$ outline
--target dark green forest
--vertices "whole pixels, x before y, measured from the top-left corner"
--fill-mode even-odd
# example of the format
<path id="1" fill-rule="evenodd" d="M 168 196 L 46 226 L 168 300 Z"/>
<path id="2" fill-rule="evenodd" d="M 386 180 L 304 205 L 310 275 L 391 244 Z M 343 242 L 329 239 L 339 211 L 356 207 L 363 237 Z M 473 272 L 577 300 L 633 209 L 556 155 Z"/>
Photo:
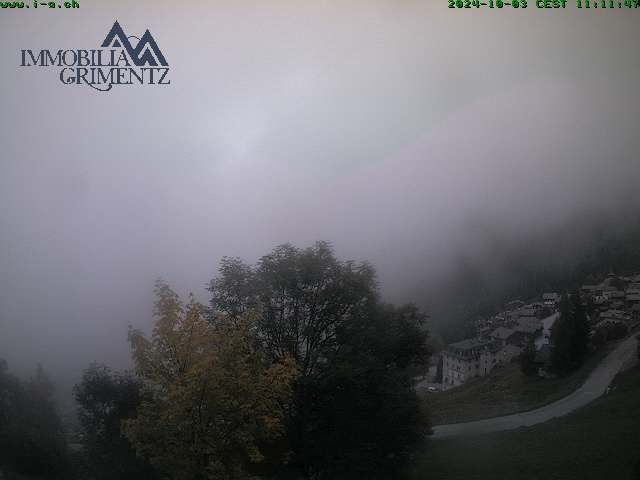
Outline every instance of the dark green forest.
<path id="1" fill-rule="evenodd" d="M 573 292 L 585 283 L 599 283 L 611 271 L 621 275 L 640 271 L 640 218 L 634 211 L 624 215 L 608 215 L 598 216 L 593 213 L 579 217 L 574 217 L 561 226 L 551 230 L 542 229 L 538 234 L 521 242 L 506 241 L 499 232 L 487 227 L 478 238 L 478 243 L 490 245 L 488 250 L 482 252 L 483 263 L 479 263 L 474 257 L 460 256 L 452 266 L 452 274 L 441 282 L 437 289 L 427 291 L 433 328 L 439 332 L 448 343 L 473 335 L 473 319 L 492 315 L 501 310 L 507 302 L 516 299 L 527 300 L 538 296 L 543 292 Z"/>

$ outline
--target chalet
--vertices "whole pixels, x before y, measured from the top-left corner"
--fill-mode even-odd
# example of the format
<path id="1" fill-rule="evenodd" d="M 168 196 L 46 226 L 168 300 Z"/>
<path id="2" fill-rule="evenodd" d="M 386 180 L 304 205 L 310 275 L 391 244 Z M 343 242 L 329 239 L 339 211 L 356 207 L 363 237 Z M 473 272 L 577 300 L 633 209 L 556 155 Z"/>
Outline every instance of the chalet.
<path id="1" fill-rule="evenodd" d="M 590 332 L 592 344 L 599 346 L 609 341 L 620 339 L 628 334 L 629 328 L 626 322 L 621 320 L 607 318 L 598 322 Z"/>
<path id="2" fill-rule="evenodd" d="M 534 307 L 536 306 L 528 305 L 518 310 L 518 314 L 519 318 L 526 317 L 536 317 L 537 311 L 538 310 Z"/>
<path id="3" fill-rule="evenodd" d="M 530 305 L 534 310 L 536 318 L 543 318 L 547 317 L 553 313 L 556 308 L 555 304 L 553 305 L 547 305 L 543 302 L 535 302 Z"/>
<path id="4" fill-rule="evenodd" d="M 513 326 L 514 335 L 509 338 L 509 343 L 523 348 L 529 341 L 533 340 L 541 335 L 543 330 L 543 323 L 537 317 L 523 317 L 519 319 L 517 324 Z"/>
<path id="5" fill-rule="evenodd" d="M 627 324 L 624 320 L 620 319 L 610 318 L 607 317 L 602 319 L 594 326 L 592 330 L 596 331 L 601 328 L 607 328 L 618 325 L 627 328 Z"/>
<path id="6" fill-rule="evenodd" d="M 512 327 L 518 323 L 521 318 L 535 318 L 541 313 L 541 309 L 536 307 L 532 305 L 526 305 L 516 310 L 508 312 L 506 322 L 506 326 Z"/>
<path id="7" fill-rule="evenodd" d="M 611 309 L 622 310 L 624 310 L 625 306 L 625 302 L 621 300 L 617 300 L 610 302 L 610 304 L 609 305 Z"/>
<path id="8" fill-rule="evenodd" d="M 544 305 L 549 307 L 553 307 L 557 306 L 560 301 L 561 297 L 558 293 L 553 292 L 551 293 L 544 293 L 542 297 L 542 298 Z"/>
<path id="9" fill-rule="evenodd" d="M 509 302 L 504 306 L 507 311 L 516 310 L 520 308 L 526 304 L 523 301 L 519 300 L 516 300 Z"/>
<path id="10" fill-rule="evenodd" d="M 635 305 L 640 304 L 640 289 L 633 288 L 633 289 L 630 288 L 625 291 L 625 301 L 627 308 L 631 308 Z"/>
<path id="11" fill-rule="evenodd" d="M 630 321 L 630 316 L 621 310 L 614 309 L 610 309 L 600 313 L 599 322 L 610 321 L 614 322 L 618 321 L 626 323 Z"/>
<path id="12" fill-rule="evenodd" d="M 594 304 L 599 305 L 603 305 L 607 304 L 609 301 L 609 297 L 603 294 L 601 296 L 600 294 L 592 297 Z"/>
<path id="13" fill-rule="evenodd" d="M 499 342 L 501 346 L 508 344 L 513 338 L 516 333 L 515 330 L 503 327 L 499 327 L 489 334 L 490 338 Z"/>
<path id="14" fill-rule="evenodd" d="M 518 323 L 514 330 L 517 331 L 532 335 L 535 335 L 541 332 L 543 328 L 543 323 L 536 317 L 521 317 L 518 321 Z"/>
<path id="15" fill-rule="evenodd" d="M 582 293 L 589 296 L 595 296 L 602 295 L 603 291 L 602 285 L 582 285 L 581 290 Z"/>
<path id="16" fill-rule="evenodd" d="M 603 293 L 603 297 L 604 295 L 608 300 L 613 301 L 619 300 L 621 301 L 625 299 L 625 293 L 624 291 L 616 290 L 610 290 L 612 291 L 607 291 Z"/>

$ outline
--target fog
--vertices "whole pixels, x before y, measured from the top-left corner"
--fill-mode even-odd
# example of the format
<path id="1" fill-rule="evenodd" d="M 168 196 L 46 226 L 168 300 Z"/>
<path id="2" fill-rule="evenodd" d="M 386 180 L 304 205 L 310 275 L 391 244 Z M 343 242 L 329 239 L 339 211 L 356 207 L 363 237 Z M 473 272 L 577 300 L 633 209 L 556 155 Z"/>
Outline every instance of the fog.
<path id="1" fill-rule="evenodd" d="M 239 256 L 252 263 L 280 242 L 306 246 L 319 239 L 330 241 L 341 258 L 370 261 L 377 268 L 383 296 L 391 301 L 414 301 L 427 309 L 439 301 L 431 287 L 447 276 L 461 255 L 489 264 L 501 248 L 527 243 L 577 218 L 621 217 L 638 208 L 640 138 L 638 134 L 640 57 L 637 53 L 640 31 L 634 11 L 543 11 L 530 4 L 528 10 L 449 10 L 444 1 L 303 2 L 112 2 L 98 6 L 84 0 L 79 11 L 1 10 L 0 24 L 0 354 L 14 371 L 25 374 L 38 362 L 67 386 L 94 359 L 119 368 L 128 366 L 127 324 L 150 325 L 153 279 L 163 276 L 182 293 L 192 291 L 206 302 L 205 285 L 214 275 L 221 256 Z M 57 70 L 20 68 L 20 49 L 97 48 L 117 18 L 129 36 L 151 30 L 171 67 L 169 87 L 116 87 L 108 93 L 59 83 Z"/>

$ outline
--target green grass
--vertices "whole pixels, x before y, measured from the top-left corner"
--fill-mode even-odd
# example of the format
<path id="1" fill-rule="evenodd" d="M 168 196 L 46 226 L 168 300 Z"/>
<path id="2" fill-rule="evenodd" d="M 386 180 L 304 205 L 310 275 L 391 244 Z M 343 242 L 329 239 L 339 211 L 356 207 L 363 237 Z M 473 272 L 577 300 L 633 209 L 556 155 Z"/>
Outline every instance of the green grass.
<path id="1" fill-rule="evenodd" d="M 510 414 L 534 409 L 559 399 L 571 393 L 584 382 L 589 374 L 611 349 L 611 346 L 592 355 L 579 370 L 568 376 L 560 379 L 544 379 L 536 376 L 528 378 L 522 374 L 517 363 L 513 363 L 497 368 L 486 377 L 481 377 L 461 386 L 443 392 L 427 393 L 423 397 L 431 413 L 433 424 L 455 423 Z"/>
<path id="2" fill-rule="evenodd" d="M 410 479 L 415 480 L 423 479 L 470 480 L 478 479 L 523 480 L 543 479 L 547 480 L 640 479 L 640 368 L 636 367 L 619 375 L 616 379 L 611 393 L 570 415 L 526 429 L 465 438 L 440 440 L 428 440 L 424 451 L 412 468 Z"/>

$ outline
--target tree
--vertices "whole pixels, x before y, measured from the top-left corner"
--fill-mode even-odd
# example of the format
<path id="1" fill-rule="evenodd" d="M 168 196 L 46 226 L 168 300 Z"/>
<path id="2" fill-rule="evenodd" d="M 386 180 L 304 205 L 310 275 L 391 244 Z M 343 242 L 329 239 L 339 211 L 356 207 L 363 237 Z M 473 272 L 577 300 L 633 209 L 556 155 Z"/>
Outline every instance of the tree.
<path id="1" fill-rule="evenodd" d="M 27 381 L 22 381 L 8 373 L 6 362 L 0 360 L 0 465 L 24 475 L 47 475 L 47 478 L 69 478 L 70 466 L 67 449 L 61 422 L 53 399 L 54 387 L 41 365 L 37 367 L 35 374 Z"/>
<path id="2" fill-rule="evenodd" d="M 163 473 L 175 480 L 226 479 L 247 479 L 253 467 L 265 460 L 262 446 L 279 438 L 284 434 L 283 417 L 291 395 L 291 386 L 297 372 L 294 362 L 285 357 L 271 364 L 255 349 L 254 320 L 250 314 L 237 315 L 232 322 L 211 323 L 204 317 L 205 309 L 192 298 L 185 308 L 176 294 L 166 283 L 157 282 L 156 321 L 150 340 L 137 330 L 131 330 L 129 335 L 136 371 L 143 381 L 146 394 L 138 410 L 137 417 L 125 422 L 125 432 L 138 451 Z"/>
<path id="3" fill-rule="evenodd" d="M 210 283 L 212 310 L 227 319 L 236 317 L 239 312 L 247 311 L 258 302 L 262 308 L 256 324 L 263 350 L 274 360 L 290 357 L 296 360 L 303 376 L 312 374 L 319 360 L 327 352 L 335 348 L 337 332 L 348 318 L 377 300 L 374 271 L 369 265 L 337 261 L 328 243 L 318 242 L 314 247 L 301 250 L 287 244 L 276 247 L 271 253 L 262 257 L 255 269 L 243 264 L 237 259 L 224 259 L 221 265 L 219 277 Z"/>
<path id="4" fill-rule="evenodd" d="M 257 306 L 256 276 L 250 267 L 246 265 L 238 258 L 223 257 L 219 266 L 220 276 L 210 282 L 209 291 L 216 292 L 215 305 L 211 305 L 218 311 L 225 312 L 227 318 L 234 319 L 246 313 L 251 309 Z"/>
<path id="5" fill-rule="evenodd" d="M 536 375 L 538 371 L 538 367 L 535 362 L 536 354 L 536 346 L 532 338 L 527 344 L 524 349 L 519 358 L 521 371 L 527 376 L 531 376 Z"/>
<path id="6" fill-rule="evenodd" d="M 553 370 L 557 373 L 562 375 L 574 370 L 580 366 L 588 352 L 589 328 L 585 311 L 578 293 L 575 293 L 569 297 L 566 293 L 562 296 L 560 304 L 560 317 L 554 325 L 552 333 L 552 344 L 551 361 Z"/>
<path id="7" fill-rule="evenodd" d="M 551 364 L 554 371 L 560 374 L 564 374 L 570 371 L 572 362 L 571 355 L 571 341 L 573 334 L 573 323 L 571 317 L 571 306 L 567 293 L 562 295 L 559 305 L 560 316 L 553 326 L 551 341 L 552 345 L 551 356 Z"/>
<path id="8" fill-rule="evenodd" d="M 428 359 L 428 352 L 425 347 L 424 316 L 413 306 L 395 308 L 388 305 L 379 305 L 361 322 L 353 322 L 340 338 L 340 347 L 323 362 L 314 376 L 304 379 L 298 390 L 295 447 L 298 463 L 308 478 L 321 479 L 346 479 L 360 478 L 377 479 L 398 478 L 409 460 L 416 445 L 421 445 L 430 430 L 429 417 L 424 405 L 415 393 L 409 367 L 413 362 Z"/>
<path id="9" fill-rule="evenodd" d="M 91 476 L 97 480 L 110 480 L 116 478 L 123 480 L 144 478 L 152 479 L 158 477 L 149 464 L 137 456 L 129 441 L 125 438 L 122 429 L 122 422 L 135 416 L 142 399 L 142 383 L 129 372 L 122 373 L 112 372 L 108 367 L 94 363 L 84 372 L 81 382 L 74 387 L 74 397 L 79 406 L 79 418 L 82 429 L 87 467 Z"/>
<path id="10" fill-rule="evenodd" d="M 583 362 L 589 351 L 589 332 L 590 330 L 586 311 L 581 298 L 580 294 L 577 290 L 571 297 L 573 308 L 572 316 L 575 332 L 572 344 L 572 356 L 575 368 L 579 367 Z"/>
<path id="11" fill-rule="evenodd" d="M 421 408 L 410 378 L 410 366 L 427 363 L 430 354 L 424 315 L 413 304 L 398 308 L 380 303 L 374 269 L 366 263 L 342 262 L 336 258 L 330 245 L 319 241 L 313 247 L 302 249 L 283 244 L 260 259 L 255 267 L 244 265 L 239 259 L 225 259 L 221 265 L 218 277 L 210 282 L 211 316 L 216 324 L 227 321 L 256 304 L 262 305 L 256 324 L 256 336 L 259 347 L 274 363 L 285 357 L 294 359 L 300 370 L 292 408 L 287 419 L 289 441 L 294 454 L 291 464 L 308 476 L 314 478 L 357 478 L 365 475 L 369 478 L 388 478 L 397 474 L 410 451 L 421 442 L 430 429 L 427 415 Z"/>

